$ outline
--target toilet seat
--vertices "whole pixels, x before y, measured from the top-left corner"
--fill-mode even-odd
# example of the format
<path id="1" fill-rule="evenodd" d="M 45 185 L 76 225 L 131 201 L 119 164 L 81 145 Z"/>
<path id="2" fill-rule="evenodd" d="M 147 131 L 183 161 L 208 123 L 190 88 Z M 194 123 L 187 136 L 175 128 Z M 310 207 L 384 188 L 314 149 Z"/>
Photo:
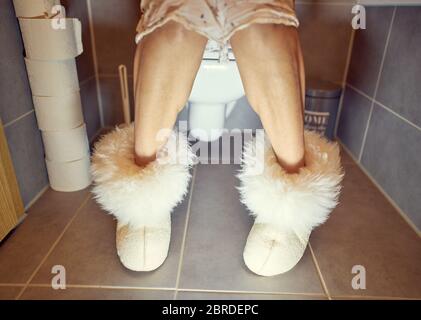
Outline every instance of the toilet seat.
<path id="1" fill-rule="evenodd" d="M 220 59 L 221 51 L 224 49 L 223 45 L 222 45 L 217 42 L 213 40 L 209 40 L 207 44 L 205 49 L 203 59 L 201 60 L 218 60 Z M 235 61 L 235 58 L 230 44 L 229 41 L 226 45 L 228 50 L 228 59 L 231 61 Z"/>
<path id="2" fill-rule="evenodd" d="M 189 106 L 189 134 L 196 139 L 209 142 L 214 141 L 223 135 L 225 124 L 225 120 L 231 113 L 238 99 L 245 95 L 243 86 L 235 58 L 229 43 L 222 45 L 214 41 L 208 41 L 205 50 L 201 64 L 198 71 L 188 100 Z"/>

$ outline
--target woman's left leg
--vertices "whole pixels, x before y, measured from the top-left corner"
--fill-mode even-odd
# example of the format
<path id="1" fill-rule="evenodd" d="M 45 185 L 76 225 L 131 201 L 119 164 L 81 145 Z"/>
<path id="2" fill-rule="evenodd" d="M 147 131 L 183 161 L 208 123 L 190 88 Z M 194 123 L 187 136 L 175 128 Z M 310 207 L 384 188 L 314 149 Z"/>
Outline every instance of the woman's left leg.
<path id="1" fill-rule="evenodd" d="M 252 107 L 260 117 L 264 128 L 269 137 L 280 164 L 289 172 L 297 172 L 304 164 L 303 110 L 304 96 L 304 69 L 297 29 L 293 27 L 288 27 L 283 25 L 263 24 L 254 24 L 243 30 L 237 32 L 231 39 L 231 43 L 238 65 L 247 97 Z"/>
<path id="2" fill-rule="evenodd" d="M 259 275 L 270 276 L 286 272 L 296 265 L 304 253 L 312 229 L 326 220 L 330 212 L 336 205 L 342 177 L 339 160 L 339 151 L 336 145 L 330 143 L 313 133 L 304 132 L 303 123 L 304 83 L 304 69 L 297 29 L 283 25 L 256 24 L 237 32 L 231 39 L 231 43 L 238 65 L 245 91 L 249 101 L 261 120 L 272 146 L 265 146 L 261 174 L 255 175 L 253 167 L 258 159 L 251 148 L 245 148 L 243 168 L 239 176 L 241 183 L 240 190 L 242 201 L 250 210 L 255 218 L 255 223 L 249 235 L 243 256 L 248 268 Z"/>

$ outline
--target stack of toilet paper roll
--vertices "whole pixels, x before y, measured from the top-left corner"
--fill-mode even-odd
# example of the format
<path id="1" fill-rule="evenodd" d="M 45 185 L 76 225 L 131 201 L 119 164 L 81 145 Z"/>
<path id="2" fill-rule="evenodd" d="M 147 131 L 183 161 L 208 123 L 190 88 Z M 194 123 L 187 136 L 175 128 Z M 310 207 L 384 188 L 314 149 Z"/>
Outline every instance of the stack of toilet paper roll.
<path id="1" fill-rule="evenodd" d="M 32 93 L 35 110 L 39 128 L 41 130 L 45 151 L 47 168 L 51 187 L 55 190 L 69 192 L 84 189 L 91 183 L 89 145 L 82 110 L 75 58 L 82 53 L 83 49 L 81 38 L 81 25 L 79 20 L 57 16 L 59 0 L 14 0 L 15 11 L 19 21 L 26 54 L 25 60 Z"/>

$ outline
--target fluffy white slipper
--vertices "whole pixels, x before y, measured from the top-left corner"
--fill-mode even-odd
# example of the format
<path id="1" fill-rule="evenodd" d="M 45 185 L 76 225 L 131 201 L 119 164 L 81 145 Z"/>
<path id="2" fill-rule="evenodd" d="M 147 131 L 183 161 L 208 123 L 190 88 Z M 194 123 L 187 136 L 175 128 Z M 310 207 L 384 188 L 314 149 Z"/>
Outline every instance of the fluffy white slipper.
<path id="1" fill-rule="evenodd" d="M 267 138 L 263 142 L 256 138 L 245 146 L 243 157 L 242 168 L 238 176 L 241 182 L 239 189 L 242 201 L 248 208 L 255 219 L 255 223 L 248 237 L 243 256 L 247 267 L 256 274 L 267 276 L 277 275 L 289 271 L 298 263 L 305 251 L 311 231 L 320 224 L 324 223 L 337 203 L 340 190 L 340 185 L 343 175 L 340 163 L 339 149 L 336 143 L 330 142 L 316 133 L 305 131 L 305 165 L 297 174 L 289 174 L 278 164 L 276 156 Z M 260 157 L 255 153 L 260 149 L 265 154 Z M 256 168 L 263 168 L 260 173 L 256 175 Z"/>
<path id="2" fill-rule="evenodd" d="M 171 235 L 171 219 L 169 213 L 165 222 L 164 220 L 160 226 L 153 226 L 131 227 L 128 225 L 117 224 L 117 229 L 116 240 L 117 252 L 123 265 L 127 268 L 134 271 L 151 271 L 156 269 L 163 264 L 168 254 Z"/>
<path id="3" fill-rule="evenodd" d="M 190 168 L 195 158 L 184 134 L 175 132 L 171 133 L 167 143 L 159 152 L 156 160 L 141 168 L 134 163 L 134 126 L 130 125 L 121 129 L 117 128 L 112 132 L 106 135 L 96 144 L 92 160 L 92 173 L 95 184 L 92 191 L 98 203 L 110 214 L 114 215 L 118 221 L 116 241 L 117 249 L 121 262 L 129 269 L 137 271 L 149 271 L 158 268 L 164 261 L 168 253 L 171 231 L 171 224 L 170 213 L 177 204 L 181 202 L 187 192 L 190 178 Z"/>

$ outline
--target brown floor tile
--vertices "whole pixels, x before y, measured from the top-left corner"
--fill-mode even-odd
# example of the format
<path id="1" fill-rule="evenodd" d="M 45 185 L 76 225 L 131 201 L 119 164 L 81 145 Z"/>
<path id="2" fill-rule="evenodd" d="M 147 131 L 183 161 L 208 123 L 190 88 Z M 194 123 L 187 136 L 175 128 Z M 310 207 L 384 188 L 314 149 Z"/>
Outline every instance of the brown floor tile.
<path id="1" fill-rule="evenodd" d="M 240 201 L 238 192 L 235 188 L 239 183 L 235 175 L 240 166 L 234 165 L 199 165 L 197 169 L 188 228 L 179 288 L 184 289 L 200 289 L 267 292 L 294 293 L 311 293 L 322 294 L 323 291 L 310 253 L 308 249 L 299 263 L 293 270 L 285 274 L 273 277 L 264 277 L 258 276 L 249 271 L 245 265 L 242 256 L 245 243 L 253 221 Z"/>
<path id="2" fill-rule="evenodd" d="M 22 289 L 22 287 L 18 287 L 6 286 L 5 287 L 1 286 L 0 289 L 0 300 L 14 300 Z"/>
<path id="3" fill-rule="evenodd" d="M 363 296 L 416 297 L 421 298 L 421 240 L 357 166 L 347 165 L 343 191 L 340 200 L 340 204 L 326 224 L 315 230 L 310 240 L 331 296 Z M 352 278 L 356 275 L 351 272 L 353 265 L 363 265 L 366 270 L 366 290 L 354 290 L 351 285 Z"/>
<path id="4" fill-rule="evenodd" d="M 172 238 L 169 254 L 164 264 L 156 271 L 143 273 L 130 271 L 123 267 L 118 258 L 115 246 L 115 231 L 116 223 L 113 217 L 104 213 L 92 198 L 79 214 L 33 280 L 32 283 L 39 284 L 51 283 L 51 268 L 55 265 L 63 265 L 66 270 L 66 279 L 68 284 L 133 286 L 148 287 L 175 287 L 176 278 L 187 207 L 187 196 L 185 200 L 173 213 Z"/>
<path id="5" fill-rule="evenodd" d="M 284 295 L 262 294 L 240 293 L 236 293 L 202 292 L 192 292 L 182 291 L 177 293 L 177 300 L 324 300 L 328 299 L 324 296 L 320 296 L 312 295 L 314 296 L 306 295 Z"/>
<path id="6" fill-rule="evenodd" d="M 28 287 L 20 298 L 20 300 L 169 300 L 173 299 L 174 292 L 170 291 L 126 289 L 92 288 L 67 288 L 63 290 L 56 290 L 46 287 Z"/>
<path id="7" fill-rule="evenodd" d="M 0 283 L 25 283 L 42 260 L 54 242 L 58 237 L 88 194 L 89 189 L 71 193 L 67 193 L 57 192 L 50 189 L 28 210 L 28 215 L 21 225 L 17 227 L 9 237 L 0 244 Z"/>

